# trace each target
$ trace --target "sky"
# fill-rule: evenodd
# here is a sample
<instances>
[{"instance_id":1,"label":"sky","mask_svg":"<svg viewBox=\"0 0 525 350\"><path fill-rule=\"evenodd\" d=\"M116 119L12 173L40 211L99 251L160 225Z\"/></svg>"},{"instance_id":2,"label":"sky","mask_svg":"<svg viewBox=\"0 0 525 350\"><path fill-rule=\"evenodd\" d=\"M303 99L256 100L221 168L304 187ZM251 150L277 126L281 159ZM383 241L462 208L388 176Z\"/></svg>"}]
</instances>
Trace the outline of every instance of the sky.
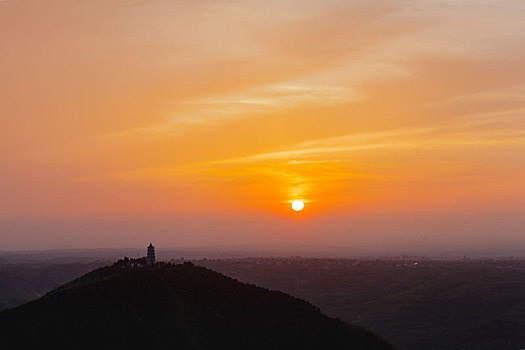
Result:
<instances>
[{"instance_id":1,"label":"sky","mask_svg":"<svg viewBox=\"0 0 525 350\"><path fill-rule=\"evenodd\" d=\"M361 244L414 246L525 246L525 2L521 0L388 0L143 1L139 0L49 1L2 0L0 10L0 250L88 247L141 247L152 241L162 247L197 246L308 246L355 247ZM297 213L291 209L292 200L304 200L305 209Z\"/></svg>"}]
</instances>

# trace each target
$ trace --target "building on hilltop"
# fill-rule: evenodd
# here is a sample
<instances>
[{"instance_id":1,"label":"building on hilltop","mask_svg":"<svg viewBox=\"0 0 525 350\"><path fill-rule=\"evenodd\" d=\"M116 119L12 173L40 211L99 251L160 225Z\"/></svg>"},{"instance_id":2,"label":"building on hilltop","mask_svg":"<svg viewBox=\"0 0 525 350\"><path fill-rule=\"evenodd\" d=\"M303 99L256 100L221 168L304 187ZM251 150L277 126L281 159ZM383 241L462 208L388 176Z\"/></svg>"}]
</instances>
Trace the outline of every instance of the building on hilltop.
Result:
<instances>
[{"instance_id":1,"label":"building on hilltop","mask_svg":"<svg viewBox=\"0 0 525 350\"><path fill-rule=\"evenodd\" d=\"M154 246L150 243L150 244L147 248L147 254L146 259L147 265L154 265L155 263L155 250Z\"/></svg>"}]
</instances>

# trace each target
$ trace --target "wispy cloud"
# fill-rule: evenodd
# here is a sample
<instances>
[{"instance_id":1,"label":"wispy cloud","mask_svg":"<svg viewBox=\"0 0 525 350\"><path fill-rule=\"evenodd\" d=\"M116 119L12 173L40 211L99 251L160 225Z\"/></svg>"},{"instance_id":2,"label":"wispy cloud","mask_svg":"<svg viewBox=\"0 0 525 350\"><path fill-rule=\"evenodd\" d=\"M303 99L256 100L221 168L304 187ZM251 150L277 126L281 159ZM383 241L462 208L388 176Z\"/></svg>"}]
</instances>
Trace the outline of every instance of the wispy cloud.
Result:
<instances>
[{"instance_id":1,"label":"wispy cloud","mask_svg":"<svg viewBox=\"0 0 525 350\"><path fill-rule=\"evenodd\" d=\"M405 144L399 143L386 143L384 144L374 144L350 146L328 147L318 147L303 149L274 152L266 153L243 157L229 159L210 162L210 164L246 163L261 161L290 159L300 157L305 157L315 155L319 155L327 153L336 153L358 151L368 150L373 149L406 146Z\"/></svg>"}]
</instances>

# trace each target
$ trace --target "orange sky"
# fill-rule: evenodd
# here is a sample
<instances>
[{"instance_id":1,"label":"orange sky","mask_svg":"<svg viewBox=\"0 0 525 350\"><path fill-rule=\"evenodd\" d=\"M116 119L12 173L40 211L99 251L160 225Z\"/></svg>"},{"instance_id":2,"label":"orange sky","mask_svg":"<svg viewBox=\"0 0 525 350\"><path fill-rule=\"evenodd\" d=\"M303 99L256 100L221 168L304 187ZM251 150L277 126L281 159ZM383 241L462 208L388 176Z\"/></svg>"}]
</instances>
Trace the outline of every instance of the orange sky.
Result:
<instances>
[{"instance_id":1,"label":"orange sky","mask_svg":"<svg viewBox=\"0 0 525 350\"><path fill-rule=\"evenodd\" d=\"M394 242L467 244L513 242L525 245L525 4L522 0L320 1L34 1L2 0L0 10L0 249L141 246L153 240L160 246L299 244L349 246L367 241L387 245ZM302 198L307 205L301 213L292 212L290 202Z\"/></svg>"}]
</instances>

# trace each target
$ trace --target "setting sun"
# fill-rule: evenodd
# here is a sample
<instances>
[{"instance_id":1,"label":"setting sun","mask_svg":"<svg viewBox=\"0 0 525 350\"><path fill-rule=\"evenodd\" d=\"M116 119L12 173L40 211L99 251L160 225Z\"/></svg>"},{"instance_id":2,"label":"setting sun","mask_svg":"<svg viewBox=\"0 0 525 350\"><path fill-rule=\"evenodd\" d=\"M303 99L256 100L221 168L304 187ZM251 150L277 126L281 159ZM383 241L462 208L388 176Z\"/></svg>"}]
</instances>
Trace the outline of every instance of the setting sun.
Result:
<instances>
[{"instance_id":1,"label":"setting sun","mask_svg":"<svg viewBox=\"0 0 525 350\"><path fill-rule=\"evenodd\" d=\"M303 210L304 206L304 202L301 200L294 200L292 203L292 209L296 211L300 211Z\"/></svg>"}]
</instances>

